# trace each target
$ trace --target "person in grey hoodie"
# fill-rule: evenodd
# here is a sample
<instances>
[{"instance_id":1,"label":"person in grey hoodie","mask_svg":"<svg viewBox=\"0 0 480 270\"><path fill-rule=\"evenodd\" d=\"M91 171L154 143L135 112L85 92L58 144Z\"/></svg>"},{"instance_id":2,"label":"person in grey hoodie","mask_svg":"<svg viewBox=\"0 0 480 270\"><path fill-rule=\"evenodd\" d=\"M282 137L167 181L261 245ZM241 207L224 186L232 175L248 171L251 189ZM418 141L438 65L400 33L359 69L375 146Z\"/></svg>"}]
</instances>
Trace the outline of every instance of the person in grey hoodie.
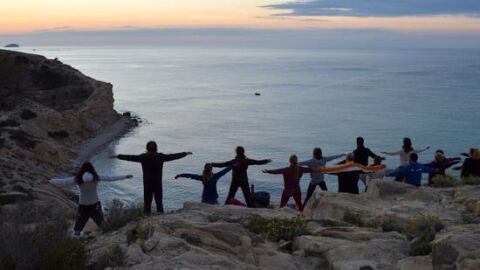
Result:
<instances>
[{"instance_id":1,"label":"person in grey hoodie","mask_svg":"<svg viewBox=\"0 0 480 270\"><path fill-rule=\"evenodd\" d=\"M303 166L307 166L311 169L317 169L325 166L327 162L334 160L341 157L345 156L345 154L334 155L332 156L323 157L321 148L317 147L313 149L313 158L302 162L299 162L298 165ZM318 185L322 190L326 191L328 190L326 184L324 180L324 174L319 172L314 172L310 172L311 180L308 187L306 196L305 200L303 204L305 207L305 205L313 194L317 186Z\"/></svg>"},{"instance_id":2,"label":"person in grey hoodie","mask_svg":"<svg viewBox=\"0 0 480 270\"><path fill-rule=\"evenodd\" d=\"M93 165L89 162L84 162L75 176L60 178L54 178L43 182L48 183L58 186L69 186L78 185L80 191L79 198L78 215L74 227L75 236L80 234L89 218L91 218L100 227L104 221L101 204L97 192L97 186L99 181L106 182L116 181L131 178L134 176L130 175L112 176L98 175Z\"/></svg>"}]
</instances>

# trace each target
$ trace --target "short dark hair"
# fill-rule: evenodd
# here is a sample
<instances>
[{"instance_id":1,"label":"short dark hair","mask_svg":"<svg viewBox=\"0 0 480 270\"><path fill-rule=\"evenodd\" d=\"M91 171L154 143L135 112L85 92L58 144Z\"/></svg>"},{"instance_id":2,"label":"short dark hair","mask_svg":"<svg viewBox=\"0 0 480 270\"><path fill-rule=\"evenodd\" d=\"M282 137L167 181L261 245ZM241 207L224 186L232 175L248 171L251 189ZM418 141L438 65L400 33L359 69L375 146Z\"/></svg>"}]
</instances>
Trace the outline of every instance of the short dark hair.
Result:
<instances>
[{"instance_id":1,"label":"short dark hair","mask_svg":"<svg viewBox=\"0 0 480 270\"><path fill-rule=\"evenodd\" d=\"M313 154L315 159L322 159L323 157L321 148L317 147L313 149Z\"/></svg>"},{"instance_id":2,"label":"short dark hair","mask_svg":"<svg viewBox=\"0 0 480 270\"><path fill-rule=\"evenodd\" d=\"M363 146L364 144L364 138L362 137L357 137L356 140L357 146Z\"/></svg>"},{"instance_id":3,"label":"short dark hair","mask_svg":"<svg viewBox=\"0 0 480 270\"><path fill-rule=\"evenodd\" d=\"M156 142L152 141L149 141L146 145L146 150L151 153L156 153L158 151Z\"/></svg>"},{"instance_id":4,"label":"short dark hair","mask_svg":"<svg viewBox=\"0 0 480 270\"><path fill-rule=\"evenodd\" d=\"M417 162L418 160L418 155L416 153L412 153L411 155L410 153L410 161L413 162Z\"/></svg>"}]
</instances>

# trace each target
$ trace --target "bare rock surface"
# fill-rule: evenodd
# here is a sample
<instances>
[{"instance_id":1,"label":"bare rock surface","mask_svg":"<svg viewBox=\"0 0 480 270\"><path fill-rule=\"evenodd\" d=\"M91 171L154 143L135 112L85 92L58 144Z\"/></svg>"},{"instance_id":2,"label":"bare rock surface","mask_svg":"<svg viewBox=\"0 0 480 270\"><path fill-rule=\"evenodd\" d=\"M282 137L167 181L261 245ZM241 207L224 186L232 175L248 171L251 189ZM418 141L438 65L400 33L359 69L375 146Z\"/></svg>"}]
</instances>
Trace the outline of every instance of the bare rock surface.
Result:
<instances>
[{"instance_id":1,"label":"bare rock surface","mask_svg":"<svg viewBox=\"0 0 480 270\"><path fill-rule=\"evenodd\" d=\"M292 209L251 209L232 206L215 206L198 203L186 203L182 209L168 214L146 218L138 222L133 222L113 233L99 234L89 242L90 264L95 265L100 255L108 251L106 247L114 245L123 250L128 262L118 269L218 269L325 269L342 270L391 269L408 270L457 269L479 269L480 248L479 223L466 224L461 217L474 214L467 205L476 204L474 196L476 187L464 187L444 189L416 188L390 181L374 181L369 192L361 195L330 193L318 193L311 199L303 216ZM402 233L405 225L418 214L429 214L439 216L446 226L435 237L431 244L433 251L430 255L412 256L412 240ZM303 219L306 223L304 229L293 234L291 239L273 239L254 231L251 226L259 217L265 220L282 220ZM129 233L139 226L152 227L152 233L147 238L127 241ZM361 221L348 217L357 213ZM391 214L399 217L391 218ZM385 226L386 221L391 227Z\"/></svg>"}]
</instances>

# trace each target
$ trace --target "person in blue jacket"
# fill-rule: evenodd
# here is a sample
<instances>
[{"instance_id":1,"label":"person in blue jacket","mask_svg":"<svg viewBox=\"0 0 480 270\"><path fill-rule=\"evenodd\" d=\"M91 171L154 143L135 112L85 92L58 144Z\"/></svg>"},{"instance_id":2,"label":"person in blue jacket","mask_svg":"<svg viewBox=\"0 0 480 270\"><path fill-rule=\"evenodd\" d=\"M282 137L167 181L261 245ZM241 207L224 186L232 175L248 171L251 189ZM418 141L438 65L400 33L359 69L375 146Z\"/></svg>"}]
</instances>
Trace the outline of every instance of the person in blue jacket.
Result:
<instances>
[{"instance_id":1,"label":"person in blue jacket","mask_svg":"<svg viewBox=\"0 0 480 270\"><path fill-rule=\"evenodd\" d=\"M438 170L419 163L418 162L418 155L415 153L410 153L410 162L408 165L398 168L389 174L388 176L399 177L405 177L404 182L418 187L421 186L421 178L423 173L437 173Z\"/></svg>"},{"instance_id":2,"label":"person in blue jacket","mask_svg":"<svg viewBox=\"0 0 480 270\"><path fill-rule=\"evenodd\" d=\"M219 204L218 202L217 183L220 178L229 172L232 168L232 165L216 173L212 173L212 166L210 163L206 163L203 171L202 175L192 174L179 174L175 176L175 179L182 178L189 178L195 180L202 181L203 185L202 199L202 203L211 204L215 204L213 205Z\"/></svg>"}]
</instances>

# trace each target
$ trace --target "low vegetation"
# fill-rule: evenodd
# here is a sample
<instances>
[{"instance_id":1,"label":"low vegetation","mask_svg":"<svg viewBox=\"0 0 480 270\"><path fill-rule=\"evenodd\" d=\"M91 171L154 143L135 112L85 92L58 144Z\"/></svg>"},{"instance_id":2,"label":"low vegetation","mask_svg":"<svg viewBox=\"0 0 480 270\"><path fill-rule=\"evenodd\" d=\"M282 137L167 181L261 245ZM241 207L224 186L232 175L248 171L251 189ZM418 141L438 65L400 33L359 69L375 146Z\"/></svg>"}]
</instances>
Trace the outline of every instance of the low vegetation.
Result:
<instances>
[{"instance_id":1,"label":"low vegetation","mask_svg":"<svg viewBox=\"0 0 480 270\"><path fill-rule=\"evenodd\" d=\"M411 256L421 256L430 254L432 250L431 241L433 241L437 232L439 232L444 226L440 219L436 216L432 215L418 215L409 222L405 228L403 232L411 242Z\"/></svg>"},{"instance_id":2,"label":"low vegetation","mask_svg":"<svg viewBox=\"0 0 480 270\"><path fill-rule=\"evenodd\" d=\"M113 200L112 204L106 215L106 221L101 227L102 232L108 232L119 229L128 223L132 221L136 221L142 219L144 216L143 211L143 207L138 204L134 204L126 205L119 200Z\"/></svg>"},{"instance_id":3,"label":"low vegetation","mask_svg":"<svg viewBox=\"0 0 480 270\"><path fill-rule=\"evenodd\" d=\"M397 215L393 214L388 214L383 218L383 222L381 223L381 227L383 232L389 232L393 231L402 232L402 228L400 227Z\"/></svg>"},{"instance_id":4,"label":"low vegetation","mask_svg":"<svg viewBox=\"0 0 480 270\"><path fill-rule=\"evenodd\" d=\"M62 213L48 208L32 207L32 204L20 203L13 209L6 211L2 211L2 221L0 225L0 269L56 269L77 270L86 269L87 256L82 240L71 237L68 229L69 225Z\"/></svg>"},{"instance_id":5,"label":"low vegetation","mask_svg":"<svg viewBox=\"0 0 480 270\"><path fill-rule=\"evenodd\" d=\"M146 224L137 224L135 227L127 232L127 243L130 244L137 241L138 240L146 240L149 238L152 231L152 227L150 225Z\"/></svg>"},{"instance_id":6,"label":"low vegetation","mask_svg":"<svg viewBox=\"0 0 480 270\"><path fill-rule=\"evenodd\" d=\"M361 215L348 210L344 212L343 221L348 223L354 225L361 227L365 225L363 221L360 216Z\"/></svg>"},{"instance_id":7,"label":"low vegetation","mask_svg":"<svg viewBox=\"0 0 480 270\"><path fill-rule=\"evenodd\" d=\"M30 110L26 109L22 110L21 114L21 118L24 120L29 120L33 119L37 117L37 114L34 112Z\"/></svg>"},{"instance_id":8,"label":"low vegetation","mask_svg":"<svg viewBox=\"0 0 480 270\"><path fill-rule=\"evenodd\" d=\"M432 187L436 188L455 187L461 185L462 182L457 178L451 175L447 174L443 175L438 175L432 178Z\"/></svg>"},{"instance_id":9,"label":"low vegetation","mask_svg":"<svg viewBox=\"0 0 480 270\"><path fill-rule=\"evenodd\" d=\"M48 132L48 136L54 139L64 139L69 137L71 135L66 131L51 131L53 132Z\"/></svg>"},{"instance_id":10,"label":"low vegetation","mask_svg":"<svg viewBox=\"0 0 480 270\"><path fill-rule=\"evenodd\" d=\"M467 177L462 180L462 184L467 185L480 185L480 177Z\"/></svg>"},{"instance_id":11,"label":"low vegetation","mask_svg":"<svg viewBox=\"0 0 480 270\"><path fill-rule=\"evenodd\" d=\"M248 227L251 231L258 234L267 239L275 241L285 240L287 241L292 239L305 233L305 229L307 222L305 219L296 217L289 219L282 219L276 218L268 219L258 216L253 216L250 220Z\"/></svg>"}]
</instances>

